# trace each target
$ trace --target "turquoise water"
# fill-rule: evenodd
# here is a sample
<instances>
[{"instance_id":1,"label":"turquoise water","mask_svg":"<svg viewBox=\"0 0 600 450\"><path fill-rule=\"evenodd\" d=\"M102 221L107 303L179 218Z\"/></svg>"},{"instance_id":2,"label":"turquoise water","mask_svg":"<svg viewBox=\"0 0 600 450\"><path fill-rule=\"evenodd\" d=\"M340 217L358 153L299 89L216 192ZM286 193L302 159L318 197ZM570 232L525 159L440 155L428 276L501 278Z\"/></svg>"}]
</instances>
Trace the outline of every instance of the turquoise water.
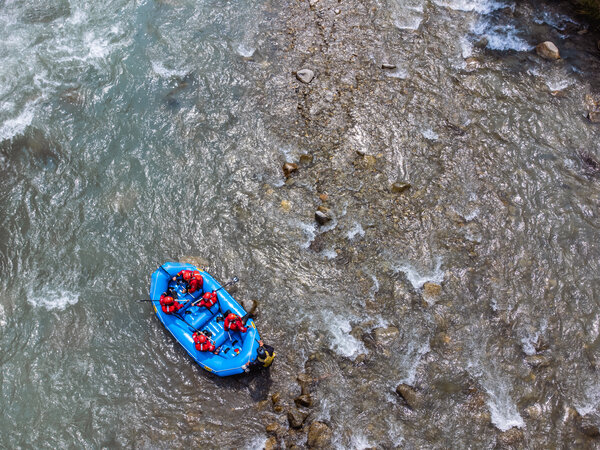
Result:
<instances>
[{"instance_id":1,"label":"turquoise water","mask_svg":"<svg viewBox=\"0 0 600 450\"><path fill-rule=\"evenodd\" d=\"M581 437L571 420L574 411L598 421L599 392L595 369L598 328L598 187L579 154L597 151L598 131L585 120L582 99L590 92L588 66L570 47L564 29L580 24L552 10L481 0L366 2L360 15L335 0L295 4L280 2L197 2L193 1L99 2L0 2L0 407L0 447L263 448L266 424L276 422L287 429L286 411L300 391L295 375L308 371L315 379L310 420L325 420L333 430L333 447L491 447L511 427L523 433L525 444L540 447ZM154 318L150 306L134 300L147 297L151 272L161 263L188 255L208 259L211 273L221 282L238 275L236 299L259 299L258 328L279 353L270 375L218 379L199 369ZM530 49L548 35L558 42L566 58L555 65L538 59ZM399 383L415 385L425 405L413 412L393 392ZM328 193L334 219L323 228L313 221L321 193ZM280 166L308 154L314 157L286 182ZM310 87L297 83L292 72L305 66L317 69ZM394 181L410 181L413 187L401 196L389 194ZM267 395L281 391L284 412L273 411ZM395 326L396 336L378 341L376 330ZM425 282L441 283L441 295L427 296ZM381 62L393 62L398 68L382 73ZM304 446L305 433L286 438Z\"/></svg>"}]
</instances>

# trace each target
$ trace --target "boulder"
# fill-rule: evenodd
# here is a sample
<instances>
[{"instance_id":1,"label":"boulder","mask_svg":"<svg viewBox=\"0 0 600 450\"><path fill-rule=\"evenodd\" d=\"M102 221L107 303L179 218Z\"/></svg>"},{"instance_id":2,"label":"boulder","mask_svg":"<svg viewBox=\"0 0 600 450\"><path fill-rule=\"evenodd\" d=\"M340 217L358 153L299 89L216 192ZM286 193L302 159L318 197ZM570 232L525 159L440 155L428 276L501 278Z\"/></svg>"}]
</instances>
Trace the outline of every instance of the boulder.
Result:
<instances>
[{"instance_id":1,"label":"boulder","mask_svg":"<svg viewBox=\"0 0 600 450\"><path fill-rule=\"evenodd\" d=\"M442 288L441 285L431 282L425 282L423 286L423 293L425 296L432 297L440 296Z\"/></svg>"},{"instance_id":2,"label":"boulder","mask_svg":"<svg viewBox=\"0 0 600 450\"><path fill-rule=\"evenodd\" d=\"M279 430L280 427L278 423L274 422L269 424L268 424L265 429L268 434L276 434Z\"/></svg>"},{"instance_id":3,"label":"boulder","mask_svg":"<svg viewBox=\"0 0 600 450\"><path fill-rule=\"evenodd\" d=\"M324 225L332 220L332 217L330 209L322 205L321 205L315 213L315 219L319 225Z\"/></svg>"},{"instance_id":4,"label":"boulder","mask_svg":"<svg viewBox=\"0 0 600 450\"><path fill-rule=\"evenodd\" d=\"M555 44L549 41L546 41L541 43L536 46L536 50L537 54L545 59L550 60L555 60L560 59L559 51Z\"/></svg>"},{"instance_id":5,"label":"boulder","mask_svg":"<svg viewBox=\"0 0 600 450\"><path fill-rule=\"evenodd\" d=\"M409 408L414 409L419 408L422 402L420 396L415 389L411 386L407 384L401 383L403 384L398 385L396 389L396 393L402 398Z\"/></svg>"},{"instance_id":6,"label":"boulder","mask_svg":"<svg viewBox=\"0 0 600 450\"><path fill-rule=\"evenodd\" d=\"M300 429L302 426L308 415L308 414L301 412L297 408L293 407L288 410L287 416L289 424L291 428Z\"/></svg>"},{"instance_id":7,"label":"boulder","mask_svg":"<svg viewBox=\"0 0 600 450\"><path fill-rule=\"evenodd\" d=\"M199 256L182 256L179 258L179 262L184 263L192 264L193 265L200 269L205 268L209 266L209 261Z\"/></svg>"},{"instance_id":8,"label":"boulder","mask_svg":"<svg viewBox=\"0 0 600 450\"><path fill-rule=\"evenodd\" d=\"M296 78L300 81L307 84L311 82L314 77L314 73L312 70L308 69L302 69L296 72Z\"/></svg>"},{"instance_id":9,"label":"boulder","mask_svg":"<svg viewBox=\"0 0 600 450\"><path fill-rule=\"evenodd\" d=\"M312 404L312 399L309 393L305 394L302 394L294 399L294 403L298 406L306 407L310 407Z\"/></svg>"},{"instance_id":10,"label":"boulder","mask_svg":"<svg viewBox=\"0 0 600 450\"><path fill-rule=\"evenodd\" d=\"M292 173L297 171L298 169L298 165L294 163L287 162L285 163L284 163L282 167L284 174L286 178L289 177Z\"/></svg>"},{"instance_id":11,"label":"boulder","mask_svg":"<svg viewBox=\"0 0 600 450\"><path fill-rule=\"evenodd\" d=\"M307 444L308 448L329 448L331 444L332 435L332 431L328 425L322 422L313 422L310 426L308 432L308 437Z\"/></svg>"},{"instance_id":12,"label":"boulder","mask_svg":"<svg viewBox=\"0 0 600 450\"><path fill-rule=\"evenodd\" d=\"M399 335L399 329L393 326L382 328L376 328L374 331L375 340L377 344L383 345L387 345L394 341Z\"/></svg>"},{"instance_id":13,"label":"boulder","mask_svg":"<svg viewBox=\"0 0 600 450\"><path fill-rule=\"evenodd\" d=\"M246 299L241 302L242 306L247 313L255 314L258 306L258 302L255 300L250 299Z\"/></svg>"},{"instance_id":14,"label":"boulder","mask_svg":"<svg viewBox=\"0 0 600 450\"><path fill-rule=\"evenodd\" d=\"M265 443L265 445L264 449L267 450L274 450L278 448L278 444L277 439L275 436L270 436Z\"/></svg>"},{"instance_id":15,"label":"boulder","mask_svg":"<svg viewBox=\"0 0 600 450\"><path fill-rule=\"evenodd\" d=\"M588 118L590 122L595 123L600 123L600 111L590 111L588 114Z\"/></svg>"},{"instance_id":16,"label":"boulder","mask_svg":"<svg viewBox=\"0 0 600 450\"><path fill-rule=\"evenodd\" d=\"M600 435L600 431L596 422L590 417L586 415L578 418L578 423L579 427L584 434L589 437L594 438L598 438Z\"/></svg>"},{"instance_id":17,"label":"boulder","mask_svg":"<svg viewBox=\"0 0 600 450\"><path fill-rule=\"evenodd\" d=\"M276 392L272 394L271 398L273 405L275 405L279 403L281 396L279 392Z\"/></svg>"},{"instance_id":18,"label":"boulder","mask_svg":"<svg viewBox=\"0 0 600 450\"><path fill-rule=\"evenodd\" d=\"M411 187L411 184L406 182L396 182L392 184L391 189L392 193L401 193L407 190Z\"/></svg>"},{"instance_id":19,"label":"boulder","mask_svg":"<svg viewBox=\"0 0 600 450\"><path fill-rule=\"evenodd\" d=\"M501 433L500 434L498 440L500 444L504 447L513 446L517 444L523 440L524 436L523 431L520 429L514 427L510 429Z\"/></svg>"}]
</instances>

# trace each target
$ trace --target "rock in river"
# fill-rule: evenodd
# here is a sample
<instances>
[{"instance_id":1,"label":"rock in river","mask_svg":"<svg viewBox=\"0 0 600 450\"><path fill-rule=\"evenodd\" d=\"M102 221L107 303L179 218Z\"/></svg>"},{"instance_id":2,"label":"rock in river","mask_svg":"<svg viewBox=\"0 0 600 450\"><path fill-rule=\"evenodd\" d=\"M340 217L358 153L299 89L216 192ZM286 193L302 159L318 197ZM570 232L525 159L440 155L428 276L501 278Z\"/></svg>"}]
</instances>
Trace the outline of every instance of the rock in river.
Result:
<instances>
[{"instance_id":1,"label":"rock in river","mask_svg":"<svg viewBox=\"0 0 600 450\"><path fill-rule=\"evenodd\" d=\"M324 225L333 219L332 218L332 217L330 209L321 205L315 213L315 219L319 225Z\"/></svg>"},{"instance_id":2,"label":"rock in river","mask_svg":"<svg viewBox=\"0 0 600 450\"><path fill-rule=\"evenodd\" d=\"M550 60L555 60L560 59L560 54L558 49L555 44L549 41L546 41L541 43L536 46L536 50L537 54L545 59Z\"/></svg>"},{"instance_id":3,"label":"rock in river","mask_svg":"<svg viewBox=\"0 0 600 450\"><path fill-rule=\"evenodd\" d=\"M401 383L403 384L398 385L396 389L396 393L400 396L411 409L417 409L421 404L421 400L420 396L413 387L407 384Z\"/></svg>"},{"instance_id":4,"label":"rock in river","mask_svg":"<svg viewBox=\"0 0 600 450\"><path fill-rule=\"evenodd\" d=\"M297 171L298 169L298 165L294 163L287 162L285 163L284 163L282 168L285 176L286 178L290 176L292 173Z\"/></svg>"},{"instance_id":5,"label":"rock in river","mask_svg":"<svg viewBox=\"0 0 600 450\"><path fill-rule=\"evenodd\" d=\"M297 429L301 428L308 415L308 414L304 413L300 411L296 408L289 408L287 415L289 424L291 428L295 428Z\"/></svg>"},{"instance_id":6,"label":"rock in river","mask_svg":"<svg viewBox=\"0 0 600 450\"><path fill-rule=\"evenodd\" d=\"M411 187L411 183L401 182L394 182L391 187L391 191L394 193L401 193L407 190Z\"/></svg>"},{"instance_id":7,"label":"rock in river","mask_svg":"<svg viewBox=\"0 0 600 450\"><path fill-rule=\"evenodd\" d=\"M294 399L294 401L297 406L310 407L312 404L312 399L310 395L311 394L302 394Z\"/></svg>"},{"instance_id":8,"label":"rock in river","mask_svg":"<svg viewBox=\"0 0 600 450\"><path fill-rule=\"evenodd\" d=\"M332 432L328 425L322 422L313 422L310 426L308 431L308 435L307 446L310 448L327 448L331 445Z\"/></svg>"},{"instance_id":9,"label":"rock in river","mask_svg":"<svg viewBox=\"0 0 600 450\"><path fill-rule=\"evenodd\" d=\"M308 69L302 69L298 71L297 70L296 76L298 80L302 82L307 84L311 82L314 77L314 73L312 70Z\"/></svg>"},{"instance_id":10,"label":"rock in river","mask_svg":"<svg viewBox=\"0 0 600 450\"><path fill-rule=\"evenodd\" d=\"M374 332L375 337L375 341L379 344L384 345L388 345L399 336L399 329L393 326L382 328L376 328Z\"/></svg>"}]
</instances>

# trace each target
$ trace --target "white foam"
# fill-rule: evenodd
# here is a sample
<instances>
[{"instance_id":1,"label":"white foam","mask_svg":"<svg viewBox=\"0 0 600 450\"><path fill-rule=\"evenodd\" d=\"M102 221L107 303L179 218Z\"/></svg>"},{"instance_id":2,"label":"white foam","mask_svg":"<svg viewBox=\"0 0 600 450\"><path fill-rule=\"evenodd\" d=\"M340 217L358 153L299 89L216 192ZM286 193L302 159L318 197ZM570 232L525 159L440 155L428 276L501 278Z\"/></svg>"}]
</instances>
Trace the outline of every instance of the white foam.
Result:
<instances>
[{"instance_id":1,"label":"white foam","mask_svg":"<svg viewBox=\"0 0 600 450\"><path fill-rule=\"evenodd\" d=\"M408 15L401 19L395 19L394 24L399 30L412 30L410 31L418 30L423 20L423 16L414 14L412 15Z\"/></svg>"},{"instance_id":2,"label":"white foam","mask_svg":"<svg viewBox=\"0 0 600 450\"><path fill-rule=\"evenodd\" d=\"M260 436L254 435L249 442L245 443L243 447L246 450L260 450L264 449L268 438L265 436Z\"/></svg>"},{"instance_id":3,"label":"white foam","mask_svg":"<svg viewBox=\"0 0 600 450\"><path fill-rule=\"evenodd\" d=\"M4 121L0 127L0 141L11 139L15 136L23 133L27 126L31 124L35 115L34 111L33 104L29 103L17 117Z\"/></svg>"},{"instance_id":4,"label":"white foam","mask_svg":"<svg viewBox=\"0 0 600 450\"><path fill-rule=\"evenodd\" d=\"M421 289L426 282L431 282L441 284L444 278L444 273L441 269L442 262L440 258L437 258L436 265L432 271L428 272L418 272L410 263L405 263L400 265L395 268L395 272L403 272L412 285L414 289Z\"/></svg>"},{"instance_id":5,"label":"white foam","mask_svg":"<svg viewBox=\"0 0 600 450\"><path fill-rule=\"evenodd\" d=\"M378 280L375 275L371 275L371 277L373 281L373 286L370 288L369 293L371 299L373 299L376 297L375 296L379 290L380 285Z\"/></svg>"},{"instance_id":6,"label":"white foam","mask_svg":"<svg viewBox=\"0 0 600 450\"><path fill-rule=\"evenodd\" d=\"M407 70L402 68L398 68L394 71L388 72L385 74L389 77L401 79L405 79L407 78L409 74Z\"/></svg>"},{"instance_id":7,"label":"white foam","mask_svg":"<svg viewBox=\"0 0 600 450\"><path fill-rule=\"evenodd\" d=\"M574 84L574 81L567 79L563 79L561 80L550 80L546 81L546 85L547 85L550 91L561 91L565 89Z\"/></svg>"},{"instance_id":8,"label":"white foam","mask_svg":"<svg viewBox=\"0 0 600 450\"><path fill-rule=\"evenodd\" d=\"M521 51L529 51L535 48L526 41L518 36L519 32L512 24L491 26L487 20L481 20L474 26L472 31L477 35L485 37L487 40L487 48L493 50L506 51L510 50Z\"/></svg>"},{"instance_id":9,"label":"white foam","mask_svg":"<svg viewBox=\"0 0 600 450\"><path fill-rule=\"evenodd\" d=\"M255 52L256 49L252 47L247 46L245 43L241 43L237 45L236 50L239 55L246 58L252 57Z\"/></svg>"},{"instance_id":10,"label":"white foam","mask_svg":"<svg viewBox=\"0 0 600 450\"><path fill-rule=\"evenodd\" d=\"M417 369L423 356L430 352L430 348L429 341L427 341L418 347L412 342L410 344L406 355L411 361L407 374L400 382L412 385L415 383Z\"/></svg>"},{"instance_id":11,"label":"white foam","mask_svg":"<svg viewBox=\"0 0 600 450\"><path fill-rule=\"evenodd\" d=\"M152 61L152 70L158 75L164 78L183 77L189 72L185 70L167 69L162 63L162 62Z\"/></svg>"},{"instance_id":12,"label":"white foam","mask_svg":"<svg viewBox=\"0 0 600 450\"><path fill-rule=\"evenodd\" d=\"M293 225L300 229L307 240L299 246L305 249L309 247L314 240L316 236L316 225L313 223L306 223L299 221L293 221Z\"/></svg>"},{"instance_id":13,"label":"white foam","mask_svg":"<svg viewBox=\"0 0 600 450\"><path fill-rule=\"evenodd\" d=\"M471 221L475 219L475 218L479 216L480 210L477 208L476 208L472 211L464 215L464 219L467 221Z\"/></svg>"},{"instance_id":14,"label":"white foam","mask_svg":"<svg viewBox=\"0 0 600 450\"><path fill-rule=\"evenodd\" d=\"M523 419L519 413L514 402L508 392L508 386L503 382L495 383L493 390L486 387L488 395L487 405L491 414L491 419L493 424L502 431L506 431L513 427L524 428L525 424Z\"/></svg>"},{"instance_id":15,"label":"white foam","mask_svg":"<svg viewBox=\"0 0 600 450\"><path fill-rule=\"evenodd\" d=\"M355 222L354 226L348 233L348 239L352 240L353 239L358 235L362 237L363 236L365 235L365 232L360 223L356 222Z\"/></svg>"},{"instance_id":16,"label":"white foam","mask_svg":"<svg viewBox=\"0 0 600 450\"><path fill-rule=\"evenodd\" d=\"M600 404L600 382L596 382L591 383L587 388L586 387L583 401L579 401L574 404L574 406L578 413L583 416L593 413L597 411Z\"/></svg>"},{"instance_id":17,"label":"white foam","mask_svg":"<svg viewBox=\"0 0 600 450\"><path fill-rule=\"evenodd\" d=\"M327 313L323 318L326 324L328 330L331 336L331 348L339 354L346 357L353 359L361 353L368 353L363 343L349 334L352 328L349 320L340 316L334 316L330 313Z\"/></svg>"},{"instance_id":18,"label":"white foam","mask_svg":"<svg viewBox=\"0 0 600 450\"><path fill-rule=\"evenodd\" d=\"M3 327L7 325L7 318L5 310L3 305L0 304L0 327Z\"/></svg>"},{"instance_id":19,"label":"white foam","mask_svg":"<svg viewBox=\"0 0 600 450\"><path fill-rule=\"evenodd\" d=\"M328 250L323 250L321 253L321 255L330 260L330 259L334 259L338 256L335 250L333 249L326 249Z\"/></svg>"},{"instance_id":20,"label":"white foam","mask_svg":"<svg viewBox=\"0 0 600 450\"><path fill-rule=\"evenodd\" d=\"M436 140L439 138L438 134L436 133L431 129L427 129L423 131L422 132L423 137L429 140L435 141Z\"/></svg>"},{"instance_id":21,"label":"white foam","mask_svg":"<svg viewBox=\"0 0 600 450\"><path fill-rule=\"evenodd\" d=\"M486 14L508 6L507 4L495 1L485 0L434 0L436 5L459 11L472 12L476 12L482 14Z\"/></svg>"},{"instance_id":22,"label":"white foam","mask_svg":"<svg viewBox=\"0 0 600 450\"><path fill-rule=\"evenodd\" d=\"M49 310L65 310L68 306L76 304L79 300L79 294L61 289L44 288L38 292L31 291L27 297L27 301L31 304L37 307L43 307Z\"/></svg>"}]
</instances>

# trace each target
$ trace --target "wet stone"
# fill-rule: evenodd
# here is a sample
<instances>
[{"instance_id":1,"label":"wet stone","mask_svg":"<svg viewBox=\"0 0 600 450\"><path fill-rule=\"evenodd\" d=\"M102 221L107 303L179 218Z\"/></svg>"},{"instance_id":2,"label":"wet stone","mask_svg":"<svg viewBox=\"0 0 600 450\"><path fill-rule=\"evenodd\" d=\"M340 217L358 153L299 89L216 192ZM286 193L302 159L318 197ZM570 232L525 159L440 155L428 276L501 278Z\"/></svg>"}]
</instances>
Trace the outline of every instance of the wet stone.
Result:
<instances>
[{"instance_id":1,"label":"wet stone","mask_svg":"<svg viewBox=\"0 0 600 450\"><path fill-rule=\"evenodd\" d=\"M588 114L588 120L593 123L600 123L600 111L590 111Z\"/></svg>"},{"instance_id":2,"label":"wet stone","mask_svg":"<svg viewBox=\"0 0 600 450\"><path fill-rule=\"evenodd\" d=\"M501 433L500 434L498 439L499 443L503 446L512 446L517 444L523 440L524 436L523 431L520 429L514 427L510 429Z\"/></svg>"},{"instance_id":3,"label":"wet stone","mask_svg":"<svg viewBox=\"0 0 600 450\"><path fill-rule=\"evenodd\" d=\"M242 306L247 313L255 314L256 311L258 306L258 302L255 300L250 299L248 300L242 300Z\"/></svg>"},{"instance_id":4,"label":"wet stone","mask_svg":"<svg viewBox=\"0 0 600 450\"><path fill-rule=\"evenodd\" d=\"M401 397L409 408L414 409L419 408L421 404L421 400L420 396L415 389L411 386L407 384L401 383L403 384L398 385L396 389L396 393Z\"/></svg>"},{"instance_id":5,"label":"wet stone","mask_svg":"<svg viewBox=\"0 0 600 450\"><path fill-rule=\"evenodd\" d=\"M332 431L328 425L322 422L313 422L310 426L308 432L308 437L307 444L308 448L312 448L321 449L328 448L331 444L332 435Z\"/></svg>"},{"instance_id":6,"label":"wet stone","mask_svg":"<svg viewBox=\"0 0 600 450\"><path fill-rule=\"evenodd\" d=\"M394 341L399 335L399 329L393 326L382 328L376 328L374 332L375 338L376 343L382 345L387 345Z\"/></svg>"},{"instance_id":7,"label":"wet stone","mask_svg":"<svg viewBox=\"0 0 600 450\"><path fill-rule=\"evenodd\" d=\"M442 290L442 289L441 285L434 283L430 282L426 282L423 286L423 293L425 296L432 297L436 297L440 295Z\"/></svg>"},{"instance_id":8,"label":"wet stone","mask_svg":"<svg viewBox=\"0 0 600 450\"><path fill-rule=\"evenodd\" d=\"M294 399L294 403L298 406L306 407L310 407L312 404L312 399L310 395L311 394L302 394Z\"/></svg>"},{"instance_id":9,"label":"wet stone","mask_svg":"<svg viewBox=\"0 0 600 450\"><path fill-rule=\"evenodd\" d=\"M274 422L267 425L265 429L268 434L276 434L279 430L280 427L278 423Z\"/></svg>"},{"instance_id":10,"label":"wet stone","mask_svg":"<svg viewBox=\"0 0 600 450\"><path fill-rule=\"evenodd\" d=\"M313 156L309 154L302 154L300 157L300 163L304 165L305 165L309 164L313 162Z\"/></svg>"},{"instance_id":11,"label":"wet stone","mask_svg":"<svg viewBox=\"0 0 600 450\"><path fill-rule=\"evenodd\" d=\"M323 193L319 195L319 199L323 202L324 202L328 201L328 197L329 198L327 194L326 194Z\"/></svg>"},{"instance_id":12,"label":"wet stone","mask_svg":"<svg viewBox=\"0 0 600 450\"><path fill-rule=\"evenodd\" d=\"M381 66L382 69L390 69L388 70L396 69L397 66L395 64L383 63Z\"/></svg>"},{"instance_id":13,"label":"wet stone","mask_svg":"<svg viewBox=\"0 0 600 450\"><path fill-rule=\"evenodd\" d=\"M304 413L300 411L296 408L290 408L287 414L288 422L291 428L295 428L297 429L301 428L308 415L308 414Z\"/></svg>"},{"instance_id":14,"label":"wet stone","mask_svg":"<svg viewBox=\"0 0 600 450\"><path fill-rule=\"evenodd\" d=\"M592 438L596 438L600 437L600 430L596 421L594 421L590 416L584 416L579 418L578 425L582 432L587 436Z\"/></svg>"},{"instance_id":15,"label":"wet stone","mask_svg":"<svg viewBox=\"0 0 600 450\"><path fill-rule=\"evenodd\" d=\"M273 393L271 397L271 400L273 404L274 405L278 404L280 400L281 396L282 395L278 392L274 393Z\"/></svg>"},{"instance_id":16,"label":"wet stone","mask_svg":"<svg viewBox=\"0 0 600 450\"><path fill-rule=\"evenodd\" d=\"M298 71L297 70L296 77L297 79L302 82L307 84L311 82L314 77L314 73L312 70L308 69L302 69Z\"/></svg>"},{"instance_id":17,"label":"wet stone","mask_svg":"<svg viewBox=\"0 0 600 450\"><path fill-rule=\"evenodd\" d=\"M544 355L530 355L525 358L528 365L529 364L531 367L536 368L542 368L550 366L551 362L551 359Z\"/></svg>"},{"instance_id":18,"label":"wet stone","mask_svg":"<svg viewBox=\"0 0 600 450\"><path fill-rule=\"evenodd\" d=\"M546 41L541 43L536 46L536 53L543 58L549 60L555 60L560 59L559 51L555 44L549 41Z\"/></svg>"},{"instance_id":19,"label":"wet stone","mask_svg":"<svg viewBox=\"0 0 600 450\"><path fill-rule=\"evenodd\" d=\"M298 165L294 163L287 162L285 163L284 163L282 167L285 177L289 177L290 175L298 170Z\"/></svg>"},{"instance_id":20,"label":"wet stone","mask_svg":"<svg viewBox=\"0 0 600 450\"><path fill-rule=\"evenodd\" d=\"M406 182L394 182L391 187L391 191L394 193L401 193L407 190L411 187L411 184Z\"/></svg>"},{"instance_id":21,"label":"wet stone","mask_svg":"<svg viewBox=\"0 0 600 450\"><path fill-rule=\"evenodd\" d=\"M317 210L315 213L315 218L316 222L320 225L324 225L331 221L332 219L331 215L329 211L325 212L321 210Z\"/></svg>"},{"instance_id":22,"label":"wet stone","mask_svg":"<svg viewBox=\"0 0 600 450\"><path fill-rule=\"evenodd\" d=\"M273 436L270 436L265 443L264 449L267 450L274 450L278 448L278 445L277 438Z\"/></svg>"}]
</instances>

